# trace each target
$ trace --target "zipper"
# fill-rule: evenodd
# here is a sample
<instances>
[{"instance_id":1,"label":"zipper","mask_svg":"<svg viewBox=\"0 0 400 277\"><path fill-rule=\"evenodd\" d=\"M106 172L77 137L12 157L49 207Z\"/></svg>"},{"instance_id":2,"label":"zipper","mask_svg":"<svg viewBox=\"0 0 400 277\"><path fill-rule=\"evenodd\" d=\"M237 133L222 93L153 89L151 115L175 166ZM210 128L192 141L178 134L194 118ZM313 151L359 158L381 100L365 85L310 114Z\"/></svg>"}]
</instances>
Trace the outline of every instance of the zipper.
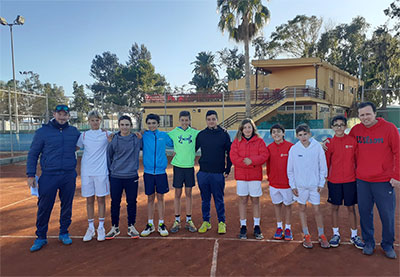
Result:
<instances>
[{"instance_id":1,"label":"zipper","mask_svg":"<svg viewBox=\"0 0 400 277\"><path fill-rule=\"evenodd\" d=\"M157 138L156 133L154 133L155 139L155 143L154 158L154 175L156 172L156 156L157 142Z\"/></svg>"},{"instance_id":2,"label":"zipper","mask_svg":"<svg viewBox=\"0 0 400 277\"><path fill-rule=\"evenodd\" d=\"M65 164L64 163L64 148L63 150L64 146L64 140L63 131L61 127L59 130L62 137L62 141L61 152L61 164ZM60 164L60 169L61 167L61 166Z\"/></svg>"}]
</instances>

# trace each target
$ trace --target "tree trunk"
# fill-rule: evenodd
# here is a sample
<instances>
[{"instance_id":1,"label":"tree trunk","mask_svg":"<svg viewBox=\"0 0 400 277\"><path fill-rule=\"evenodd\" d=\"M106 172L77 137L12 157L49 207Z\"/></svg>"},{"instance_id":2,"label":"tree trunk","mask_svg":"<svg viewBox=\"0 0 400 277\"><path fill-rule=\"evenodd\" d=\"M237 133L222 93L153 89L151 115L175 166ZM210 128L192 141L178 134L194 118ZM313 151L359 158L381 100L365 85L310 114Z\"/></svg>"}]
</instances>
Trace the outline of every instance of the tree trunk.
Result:
<instances>
[{"instance_id":1,"label":"tree trunk","mask_svg":"<svg viewBox=\"0 0 400 277\"><path fill-rule=\"evenodd\" d=\"M246 32L244 41L245 55L245 96L246 114L246 118L251 118L251 99L250 80L250 67L249 48L248 28L248 26L246 26L247 34Z\"/></svg>"}]
</instances>

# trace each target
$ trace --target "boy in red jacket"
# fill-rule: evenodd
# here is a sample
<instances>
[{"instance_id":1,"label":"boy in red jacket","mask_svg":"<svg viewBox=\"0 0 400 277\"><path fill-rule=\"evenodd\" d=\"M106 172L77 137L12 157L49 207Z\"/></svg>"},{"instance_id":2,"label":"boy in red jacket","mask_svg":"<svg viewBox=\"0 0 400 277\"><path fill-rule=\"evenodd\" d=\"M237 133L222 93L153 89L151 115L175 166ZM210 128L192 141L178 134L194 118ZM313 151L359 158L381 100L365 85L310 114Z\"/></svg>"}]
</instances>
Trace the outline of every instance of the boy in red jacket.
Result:
<instances>
[{"instance_id":1,"label":"boy in red jacket","mask_svg":"<svg viewBox=\"0 0 400 277\"><path fill-rule=\"evenodd\" d=\"M294 201L292 190L289 185L289 181L287 175L287 165L289 149L294 145L284 139L285 131L284 127L280 124L276 124L271 127L270 131L271 137L275 140L266 148L268 149L267 172L270 190L270 196L274 206L277 223L277 229L273 239L284 239L289 241L293 239L290 222L291 214L291 205ZM283 203L285 207L285 232L283 232L283 224L282 220L283 208Z\"/></svg>"},{"instance_id":2,"label":"boy in red jacket","mask_svg":"<svg viewBox=\"0 0 400 277\"><path fill-rule=\"evenodd\" d=\"M364 245L361 239L357 234L357 217L355 211L355 204L357 204L357 188L355 174L355 170L356 166L355 157L357 146L356 140L344 132L347 126L347 120L343 115L338 115L333 118L331 122L331 126L335 133L334 137L328 141L326 155L328 171L328 189L329 193L327 201L332 204L331 208L332 212L332 216L333 236L329 242L331 247L338 247L340 243L340 236L338 224L338 216L339 208L343 203L347 207L349 219L351 227L351 237L350 242L354 244L358 249L363 249Z\"/></svg>"}]
</instances>

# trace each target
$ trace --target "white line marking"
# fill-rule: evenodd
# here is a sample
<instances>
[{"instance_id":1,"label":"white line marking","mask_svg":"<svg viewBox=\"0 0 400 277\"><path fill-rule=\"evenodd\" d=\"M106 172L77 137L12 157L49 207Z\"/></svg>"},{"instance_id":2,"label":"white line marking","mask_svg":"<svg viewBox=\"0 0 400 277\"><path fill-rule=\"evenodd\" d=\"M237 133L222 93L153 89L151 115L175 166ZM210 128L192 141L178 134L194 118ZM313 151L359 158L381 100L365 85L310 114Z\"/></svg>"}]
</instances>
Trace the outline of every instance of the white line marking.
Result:
<instances>
[{"instance_id":1,"label":"white line marking","mask_svg":"<svg viewBox=\"0 0 400 277\"><path fill-rule=\"evenodd\" d=\"M283 244L291 243L301 244L304 241L298 241L294 240L290 241L279 240L269 239L258 240L254 239L248 239L228 238L224 238L202 237L148 237L132 238L128 236L119 236L114 239L120 240L118 239L127 240L134 240L138 239L143 240L202 240L213 241L218 240L227 241L248 242L271 243L285 243ZM21 235L17 236L13 235L0 235L0 238L10 238L23 239L28 238L35 239L36 236L29 235ZM74 239L82 239L84 236L75 236L71 235L70 237ZM58 236L51 235L46 238L53 239L58 239ZM351 245L351 242L340 242L341 245ZM319 245L319 241L312 241L314 243ZM399 247L400 244L394 244L394 246ZM376 245L380 245L378 242Z\"/></svg>"},{"instance_id":2,"label":"white line marking","mask_svg":"<svg viewBox=\"0 0 400 277\"><path fill-rule=\"evenodd\" d=\"M210 274L211 277L215 277L216 275L217 266L218 250L219 246L218 239L216 239L214 245L213 252L212 263L211 267Z\"/></svg>"},{"instance_id":3,"label":"white line marking","mask_svg":"<svg viewBox=\"0 0 400 277\"><path fill-rule=\"evenodd\" d=\"M32 196L30 197L29 197L25 199L15 202L0 208L0 210L2 210L9 207L25 201L33 198L34 197L36 196Z\"/></svg>"}]
</instances>

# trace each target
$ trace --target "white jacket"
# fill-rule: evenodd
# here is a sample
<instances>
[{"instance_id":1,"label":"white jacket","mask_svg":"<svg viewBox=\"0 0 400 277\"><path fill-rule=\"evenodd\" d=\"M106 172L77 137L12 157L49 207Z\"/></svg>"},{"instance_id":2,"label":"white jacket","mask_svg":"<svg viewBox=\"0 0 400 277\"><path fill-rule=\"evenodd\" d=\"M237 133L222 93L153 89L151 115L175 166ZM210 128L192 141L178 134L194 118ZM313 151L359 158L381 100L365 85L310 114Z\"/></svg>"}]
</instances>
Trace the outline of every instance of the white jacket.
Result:
<instances>
[{"instance_id":1,"label":"white jacket","mask_svg":"<svg viewBox=\"0 0 400 277\"><path fill-rule=\"evenodd\" d=\"M290 187L293 189L300 188L307 188L324 187L325 181L327 174L327 167L325 154L321 145L314 139L310 137L310 144L306 149L299 140L290 150L289 153L287 168L287 173Z\"/></svg>"}]
</instances>

